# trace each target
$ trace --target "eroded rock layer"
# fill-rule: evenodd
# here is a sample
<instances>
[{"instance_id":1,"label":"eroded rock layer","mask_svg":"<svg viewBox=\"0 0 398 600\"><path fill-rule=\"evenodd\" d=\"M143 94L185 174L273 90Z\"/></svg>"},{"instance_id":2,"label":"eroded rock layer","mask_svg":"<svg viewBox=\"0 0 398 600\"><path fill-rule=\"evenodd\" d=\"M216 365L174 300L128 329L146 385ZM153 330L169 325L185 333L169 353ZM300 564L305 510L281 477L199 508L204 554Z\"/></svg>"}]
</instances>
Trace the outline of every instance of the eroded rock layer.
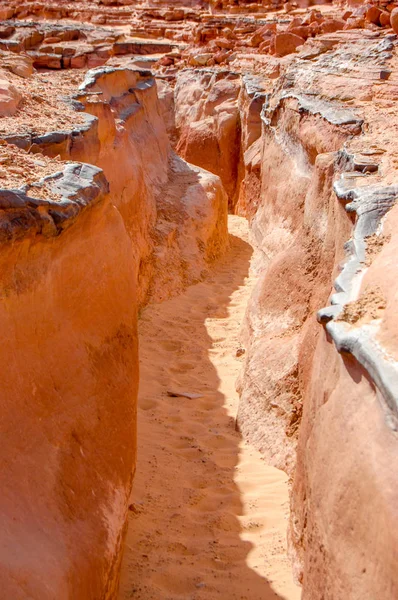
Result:
<instances>
[{"instance_id":1,"label":"eroded rock layer","mask_svg":"<svg viewBox=\"0 0 398 600\"><path fill-rule=\"evenodd\" d=\"M197 76L201 83L192 95L193 71L176 73L175 115L184 110L178 148L196 161L207 160L213 144L213 169L222 177L219 159L228 157L221 145L228 129L219 134L220 115L237 115L235 155L240 157L232 200L235 210L248 216L258 252L259 283L249 303L246 320L246 363L238 382L241 398L238 421L241 432L263 452L267 459L292 475L291 553L305 598L328 598L395 597L397 588L396 559L386 548L397 549L395 497L397 478L393 465L396 459L397 366L394 351L394 334L392 266L394 205L396 197L395 176L396 146L385 127L386 117L394 119L396 39L394 31L373 23L369 6L355 10L362 21L321 32L279 58L272 52L263 56L237 53L227 67L209 69L210 57ZM217 92L218 80L241 80L238 100L230 104L230 91ZM207 117L208 91L205 82L214 77L211 94L217 94L217 108ZM323 15L336 19L335 8L318 10ZM201 143L207 150L199 159L193 156ZM300 20L292 25L305 27L305 14ZM372 503L368 501L367 489L371 490ZM336 293L330 294L333 281Z\"/></svg>"},{"instance_id":2,"label":"eroded rock layer","mask_svg":"<svg viewBox=\"0 0 398 600\"><path fill-rule=\"evenodd\" d=\"M147 303L165 300L204 278L227 246L226 209L249 218L259 280L248 304L244 326L246 360L237 384L241 396L236 425L270 463L288 472L292 479L289 537L292 561L306 600L396 599L398 593L397 460L398 369L396 319L396 214L398 147L393 131L396 120L398 7L384 0L308 6L291 2L161 2L18 2L7 0L0 9L0 186L1 317L7 370L2 383L5 468L2 473L4 531L1 580L7 598L115 598L132 467L135 463L135 399L138 376L136 337L137 311Z\"/></svg>"},{"instance_id":3,"label":"eroded rock layer","mask_svg":"<svg viewBox=\"0 0 398 600\"><path fill-rule=\"evenodd\" d=\"M54 100L52 75L35 72L16 74L15 61L5 56L1 82L5 106L1 121L0 222L2 275L1 280L1 320L5 341L3 349L8 366L2 385L3 410L2 433L5 442L3 454L2 555L1 583L6 598L115 598L117 587L125 520L135 461L136 395L138 383L137 312L147 301L159 301L174 295L205 276L212 262L223 253L226 245L227 197L217 176L184 162L171 150L158 103L155 80L150 73L122 67L104 67L56 81L65 96Z\"/></svg>"}]
</instances>

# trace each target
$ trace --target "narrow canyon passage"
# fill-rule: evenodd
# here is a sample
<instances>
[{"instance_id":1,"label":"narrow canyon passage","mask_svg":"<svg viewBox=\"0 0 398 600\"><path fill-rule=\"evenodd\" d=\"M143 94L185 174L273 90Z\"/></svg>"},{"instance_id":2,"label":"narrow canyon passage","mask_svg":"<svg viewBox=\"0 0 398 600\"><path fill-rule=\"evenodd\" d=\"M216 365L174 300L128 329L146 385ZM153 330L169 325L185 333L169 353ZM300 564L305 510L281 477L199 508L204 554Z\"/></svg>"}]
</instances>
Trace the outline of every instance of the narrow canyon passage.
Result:
<instances>
[{"instance_id":1,"label":"narrow canyon passage","mask_svg":"<svg viewBox=\"0 0 398 600\"><path fill-rule=\"evenodd\" d=\"M138 466L133 486L125 551L121 576L120 599L169 600L180 598L194 600L221 598L231 600L299 599L301 590L293 583L290 565L286 553L286 533L288 502L287 476L282 472L266 465L260 454L243 441L235 426L238 398L234 385L244 357L236 357L245 308L255 281L249 270L253 250L248 241L248 222L241 217L229 216L230 248L205 281L190 287L184 294L158 305L152 305L144 310L140 320L140 387L138 411ZM167 392L187 392L201 397L170 396Z\"/></svg>"}]
</instances>

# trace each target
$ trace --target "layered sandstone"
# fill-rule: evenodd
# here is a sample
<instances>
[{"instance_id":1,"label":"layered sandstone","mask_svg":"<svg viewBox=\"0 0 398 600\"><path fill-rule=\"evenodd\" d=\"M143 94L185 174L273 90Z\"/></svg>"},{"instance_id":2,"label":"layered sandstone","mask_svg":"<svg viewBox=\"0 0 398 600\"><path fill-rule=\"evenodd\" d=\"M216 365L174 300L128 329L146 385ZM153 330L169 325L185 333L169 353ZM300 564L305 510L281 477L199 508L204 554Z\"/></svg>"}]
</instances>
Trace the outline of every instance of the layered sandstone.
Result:
<instances>
[{"instance_id":1,"label":"layered sandstone","mask_svg":"<svg viewBox=\"0 0 398 600\"><path fill-rule=\"evenodd\" d=\"M68 164L45 184L47 192L41 193L41 185L28 192L2 188L1 193L1 290L2 299L1 314L4 360L8 365L2 383L3 410L2 433L4 441L2 479L2 559L1 582L4 598L113 597L117 584L123 527L131 477L130 464L134 460L135 398L138 376L136 334L135 279L131 268L132 248L121 215L111 202L105 177L98 168L80 164Z\"/></svg>"},{"instance_id":2,"label":"layered sandstone","mask_svg":"<svg viewBox=\"0 0 398 600\"><path fill-rule=\"evenodd\" d=\"M0 33L0 138L0 179L4 352L11 364L3 383L7 467L3 474L5 532L3 586L10 598L115 598L131 471L135 463L135 392L137 385L136 313L145 304L170 298L205 277L226 246L226 209L248 217L259 281L249 301L243 328L245 341L243 367L237 383L240 396L236 427L270 463L288 472L292 481L289 541L296 576L303 586L303 598L339 600L367 598L396 599L398 586L396 556L397 366L395 324L396 171L398 148L388 123L396 123L396 4L377 0L366 5L354 3L310 7L268 2L156 2L152 7L130 2L4 3ZM34 543L41 549L33 555L25 550Z\"/></svg>"},{"instance_id":3,"label":"layered sandstone","mask_svg":"<svg viewBox=\"0 0 398 600\"><path fill-rule=\"evenodd\" d=\"M293 561L306 598L396 597L395 561L386 549L398 546L394 532L396 475L392 467L396 453L396 370L394 350L393 288L389 266L394 247L392 228L396 190L394 178L396 145L384 128L386 110L395 119L392 101L396 85L394 74L396 37L379 18L376 26L368 9L352 11L340 25L332 8L315 36L276 63L274 56L252 56L240 45L228 68L208 67L214 56L205 46L197 56L196 73L181 71L175 75L175 114L184 113L179 148L197 162L205 160L221 176L218 109L211 112L211 126L206 111L209 93L206 84L213 76L213 89L220 78L233 78L246 67L253 73L241 75L239 99L232 102L231 112L239 115L228 149L240 157L234 169L240 174L235 191L236 210L250 217L252 234L258 249L260 281L249 302L246 320L246 363L238 382L241 398L237 424L244 435L256 445L268 460L291 473L293 480L290 538ZM192 84L181 84L195 78L202 83L191 92ZM333 281L337 293L331 296L331 307L319 310L328 304ZM367 504L367 489L371 489L372 507ZM305 26L305 17L291 26ZM206 152L197 151L206 139Z\"/></svg>"},{"instance_id":4,"label":"layered sandstone","mask_svg":"<svg viewBox=\"0 0 398 600\"><path fill-rule=\"evenodd\" d=\"M240 155L240 145L238 124L239 116L237 101L240 89L240 79L238 75L230 72L220 72L185 70L178 73L175 89L175 125L179 139L177 146L177 152L187 160L219 175L230 200L230 205L234 206L236 193Z\"/></svg>"},{"instance_id":5,"label":"layered sandstone","mask_svg":"<svg viewBox=\"0 0 398 600\"><path fill-rule=\"evenodd\" d=\"M170 297L205 276L211 264L225 250L227 198L218 177L186 163L171 151L158 102L155 81L150 73L124 68L106 67L58 80L64 94L62 99L54 100L48 76L34 72L27 80L5 69L4 78L18 102L11 120L7 106L3 107L0 183L1 187L2 323L8 367L3 383L3 436L5 440L3 480L3 566L1 574L3 593L10 598L115 598L128 502L135 462L136 411L135 404L138 381L137 312L145 303ZM34 111L40 93L41 119ZM46 112L55 100L58 112ZM7 55L3 66L11 64Z\"/></svg>"}]
</instances>

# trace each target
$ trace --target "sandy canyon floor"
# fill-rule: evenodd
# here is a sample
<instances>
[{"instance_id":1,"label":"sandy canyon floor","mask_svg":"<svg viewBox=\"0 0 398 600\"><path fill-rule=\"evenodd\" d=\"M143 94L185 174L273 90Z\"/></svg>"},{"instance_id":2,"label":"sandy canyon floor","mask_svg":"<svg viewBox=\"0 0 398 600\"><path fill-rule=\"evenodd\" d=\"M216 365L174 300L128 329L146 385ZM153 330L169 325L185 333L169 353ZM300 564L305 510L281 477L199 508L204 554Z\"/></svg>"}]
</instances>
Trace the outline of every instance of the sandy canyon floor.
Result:
<instances>
[{"instance_id":1,"label":"sandy canyon floor","mask_svg":"<svg viewBox=\"0 0 398 600\"><path fill-rule=\"evenodd\" d=\"M236 600L300 599L300 589L294 584L286 551L286 532L288 505L287 477L284 473L266 464L259 453L247 444L235 429L238 396L234 386L244 357L236 357L246 305L255 281L250 266L253 250L249 243L247 220L232 215L229 219L230 249L207 280L191 287L181 296L145 309L140 320L141 387L139 396L138 445L138 467L131 499L129 522L121 579L120 600L131 598L146 600L208 600L217 598ZM169 396L170 392L187 392L201 397Z\"/></svg>"}]
</instances>

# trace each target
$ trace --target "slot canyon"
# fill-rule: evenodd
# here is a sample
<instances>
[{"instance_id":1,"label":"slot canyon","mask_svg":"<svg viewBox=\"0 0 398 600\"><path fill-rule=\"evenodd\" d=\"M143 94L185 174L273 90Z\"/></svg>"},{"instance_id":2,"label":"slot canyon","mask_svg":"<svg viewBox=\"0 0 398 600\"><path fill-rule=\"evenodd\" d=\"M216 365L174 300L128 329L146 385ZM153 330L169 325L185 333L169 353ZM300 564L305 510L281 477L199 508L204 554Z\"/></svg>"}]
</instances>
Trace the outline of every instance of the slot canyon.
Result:
<instances>
[{"instance_id":1,"label":"slot canyon","mask_svg":"<svg viewBox=\"0 0 398 600\"><path fill-rule=\"evenodd\" d=\"M1 383L0 600L398 600L398 318L398 135L398 0L192 0L0 0L0 319L4 367Z\"/></svg>"}]
</instances>

